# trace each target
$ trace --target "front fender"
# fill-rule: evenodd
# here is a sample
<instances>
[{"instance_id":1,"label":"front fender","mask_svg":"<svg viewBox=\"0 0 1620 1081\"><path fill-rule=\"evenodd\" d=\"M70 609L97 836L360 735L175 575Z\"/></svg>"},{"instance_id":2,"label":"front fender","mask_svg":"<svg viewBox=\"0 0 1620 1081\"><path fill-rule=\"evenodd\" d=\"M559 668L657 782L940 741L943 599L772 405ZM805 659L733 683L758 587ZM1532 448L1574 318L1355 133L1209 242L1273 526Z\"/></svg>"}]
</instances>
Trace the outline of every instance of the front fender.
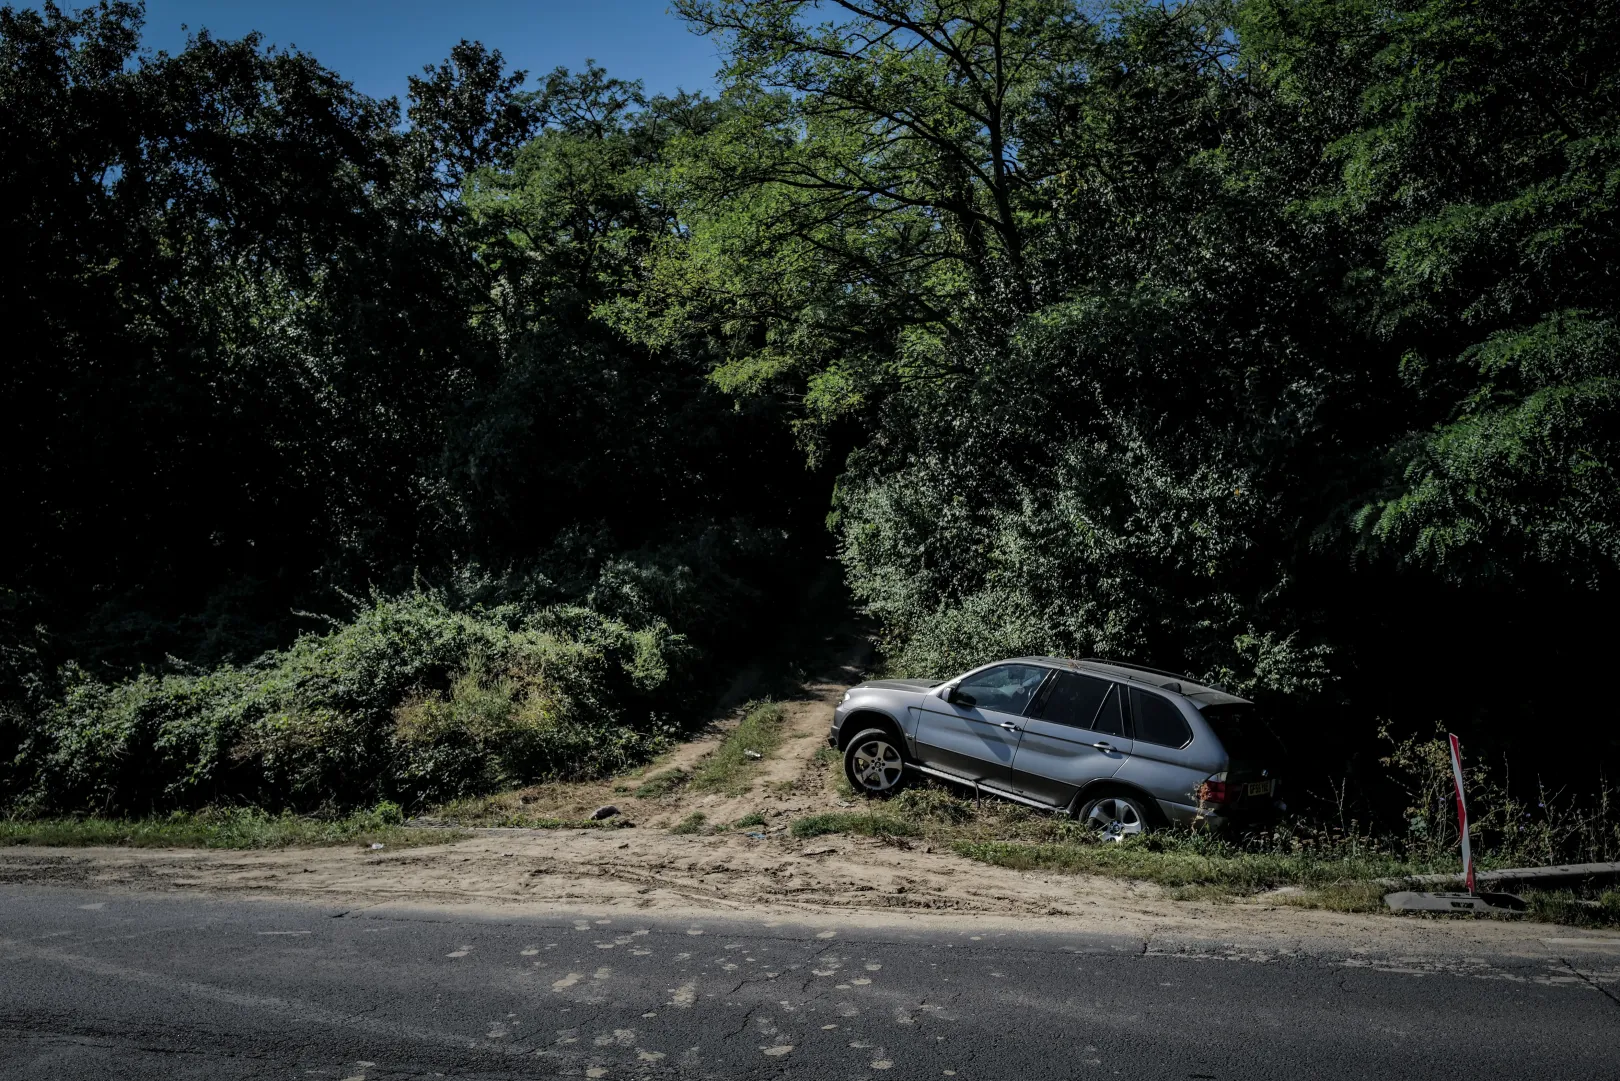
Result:
<instances>
[{"instance_id":1,"label":"front fender","mask_svg":"<svg viewBox=\"0 0 1620 1081\"><path fill-rule=\"evenodd\" d=\"M834 724L831 734L831 745L841 748L853 733L862 727L879 726L889 727L902 737L910 752L916 726L916 708L908 709L903 703L866 699L843 704L835 713ZM871 723L863 723L863 716Z\"/></svg>"}]
</instances>

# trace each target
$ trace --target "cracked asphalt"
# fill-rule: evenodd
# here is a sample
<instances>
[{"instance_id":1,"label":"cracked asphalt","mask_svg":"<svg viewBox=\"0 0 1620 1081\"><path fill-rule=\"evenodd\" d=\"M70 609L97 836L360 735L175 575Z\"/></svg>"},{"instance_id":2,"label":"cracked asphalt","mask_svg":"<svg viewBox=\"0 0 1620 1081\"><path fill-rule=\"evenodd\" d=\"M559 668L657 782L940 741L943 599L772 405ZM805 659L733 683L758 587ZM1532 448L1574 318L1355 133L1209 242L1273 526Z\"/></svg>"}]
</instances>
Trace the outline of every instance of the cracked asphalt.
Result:
<instances>
[{"instance_id":1,"label":"cracked asphalt","mask_svg":"<svg viewBox=\"0 0 1620 1081\"><path fill-rule=\"evenodd\" d=\"M884 926L743 918L699 918L378 905L363 909L31 887L0 887L0 1078L335 1078L791 1078L1130 1079L1397 1078L1617 1078L1620 1061L1620 942L1549 927L1544 956L1419 958L1091 934L1026 933L969 924Z\"/></svg>"}]
</instances>

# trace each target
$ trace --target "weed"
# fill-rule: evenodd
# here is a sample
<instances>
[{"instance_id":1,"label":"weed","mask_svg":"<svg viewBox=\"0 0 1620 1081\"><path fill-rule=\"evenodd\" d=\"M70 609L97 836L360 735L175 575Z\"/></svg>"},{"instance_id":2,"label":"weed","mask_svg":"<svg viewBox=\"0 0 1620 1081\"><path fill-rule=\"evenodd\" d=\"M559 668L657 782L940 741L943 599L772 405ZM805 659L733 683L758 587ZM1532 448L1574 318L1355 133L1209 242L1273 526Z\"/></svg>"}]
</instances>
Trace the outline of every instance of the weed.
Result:
<instances>
[{"instance_id":1,"label":"weed","mask_svg":"<svg viewBox=\"0 0 1620 1081\"><path fill-rule=\"evenodd\" d=\"M1485 853L1499 866L1620 861L1620 819L1613 817L1613 790L1602 784L1594 802L1584 806L1538 786L1534 803L1509 792L1505 764L1500 774L1479 761L1471 761L1465 768L1471 839L1475 853ZM1459 842L1449 744L1438 731L1433 739L1409 738L1394 745L1382 762L1407 793L1407 836L1386 840L1423 859L1458 858Z\"/></svg>"},{"instance_id":2,"label":"weed","mask_svg":"<svg viewBox=\"0 0 1620 1081\"><path fill-rule=\"evenodd\" d=\"M760 702L750 706L739 724L728 734L719 747L695 769L689 784L697 791L715 791L733 795L745 794L752 786L751 775L759 758L769 757L781 744L785 711L778 703Z\"/></svg>"},{"instance_id":3,"label":"weed","mask_svg":"<svg viewBox=\"0 0 1620 1081\"><path fill-rule=\"evenodd\" d=\"M1372 881L1363 880L1331 883L1277 897L1279 903L1293 906L1324 909L1340 912L1367 913L1388 911L1383 899L1389 889Z\"/></svg>"},{"instance_id":4,"label":"weed","mask_svg":"<svg viewBox=\"0 0 1620 1081\"><path fill-rule=\"evenodd\" d=\"M702 812L694 812L669 829L670 833L680 835L691 835L703 832L708 817Z\"/></svg>"},{"instance_id":5,"label":"weed","mask_svg":"<svg viewBox=\"0 0 1620 1081\"><path fill-rule=\"evenodd\" d=\"M167 847L246 849L381 843L392 848L446 843L464 839L469 834L457 830L404 827L398 804L384 803L371 811L354 813L340 818L303 817L290 814L272 815L254 808L224 808L135 819L85 818L18 819L0 820L0 845Z\"/></svg>"},{"instance_id":6,"label":"weed","mask_svg":"<svg viewBox=\"0 0 1620 1081\"><path fill-rule=\"evenodd\" d=\"M737 820L733 825L737 828L741 828L761 826L766 825L767 820L763 814L759 812L753 812Z\"/></svg>"},{"instance_id":7,"label":"weed","mask_svg":"<svg viewBox=\"0 0 1620 1081\"><path fill-rule=\"evenodd\" d=\"M690 779L690 775L683 769L675 767L653 775L635 789L635 795L640 798L661 798L671 794L686 784Z\"/></svg>"},{"instance_id":8,"label":"weed","mask_svg":"<svg viewBox=\"0 0 1620 1081\"><path fill-rule=\"evenodd\" d=\"M1247 894L1289 885L1319 887L1342 881L1428 872L1428 865L1413 866L1389 857L1326 857L1274 851L1246 851L1230 843L1201 834L1158 833L1112 843L1089 840L1080 835L1054 843L1028 843L993 841L963 841L953 846L963 856L1013 869L1102 874L1151 881L1166 887L1213 886Z\"/></svg>"},{"instance_id":9,"label":"weed","mask_svg":"<svg viewBox=\"0 0 1620 1081\"><path fill-rule=\"evenodd\" d=\"M790 830L794 837L806 838L838 833L851 833L869 836L909 837L918 835L920 831L915 825L904 820L886 815L856 812L830 812L808 816L795 820Z\"/></svg>"},{"instance_id":10,"label":"weed","mask_svg":"<svg viewBox=\"0 0 1620 1081\"><path fill-rule=\"evenodd\" d=\"M931 786L905 789L889 803L893 809L909 817L931 820L951 825L963 824L974 816L975 810L971 802L958 798L943 788Z\"/></svg>"},{"instance_id":11,"label":"weed","mask_svg":"<svg viewBox=\"0 0 1620 1081\"><path fill-rule=\"evenodd\" d=\"M541 830L564 829L587 829L610 830L622 828L630 828L630 824L618 818L601 821L586 819L561 819L549 817L531 817L517 812L501 815L489 820L477 823L480 827L537 829Z\"/></svg>"},{"instance_id":12,"label":"weed","mask_svg":"<svg viewBox=\"0 0 1620 1081\"><path fill-rule=\"evenodd\" d=\"M1620 890L1610 889L1602 892L1594 899L1584 899L1569 891L1527 891L1523 895L1530 904L1530 916L1539 920L1574 926L1607 927L1620 926Z\"/></svg>"}]
</instances>

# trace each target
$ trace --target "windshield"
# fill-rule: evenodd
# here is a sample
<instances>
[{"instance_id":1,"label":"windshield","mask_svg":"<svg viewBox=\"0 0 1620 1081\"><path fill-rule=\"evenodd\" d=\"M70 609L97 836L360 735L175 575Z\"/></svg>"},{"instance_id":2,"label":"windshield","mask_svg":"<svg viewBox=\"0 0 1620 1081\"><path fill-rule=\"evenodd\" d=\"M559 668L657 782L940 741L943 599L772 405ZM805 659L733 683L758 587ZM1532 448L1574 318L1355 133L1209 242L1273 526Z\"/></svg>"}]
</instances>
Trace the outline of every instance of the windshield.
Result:
<instances>
[{"instance_id":1,"label":"windshield","mask_svg":"<svg viewBox=\"0 0 1620 1081\"><path fill-rule=\"evenodd\" d=\"M1227 751L1234 767L1240 764L1260 766L1275 770L1281 767L1287 757L1287 746L1263 715L1251 704L1231 704L1203 706L1201 713Z\"/></svg>"}]
</instances>

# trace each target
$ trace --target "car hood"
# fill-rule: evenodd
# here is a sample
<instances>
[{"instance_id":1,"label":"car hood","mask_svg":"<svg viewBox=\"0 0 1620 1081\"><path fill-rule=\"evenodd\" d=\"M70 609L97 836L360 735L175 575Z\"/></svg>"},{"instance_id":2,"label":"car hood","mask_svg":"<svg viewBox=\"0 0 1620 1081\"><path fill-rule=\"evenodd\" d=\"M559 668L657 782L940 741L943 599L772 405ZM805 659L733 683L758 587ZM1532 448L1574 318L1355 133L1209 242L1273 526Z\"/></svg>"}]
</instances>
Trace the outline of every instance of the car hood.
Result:
<instances>
[{"instance_id":1,"label":"car hood","mask_svg":"<svg viewBox=\"0 0 1620 1081\"><path fill-rule=\"evenodd\" d=\"M893 690L922 692L939 685L942 681L926 679L890 679L869 681L858 685L851 690Z\"/></svg>"}]
</instances>

